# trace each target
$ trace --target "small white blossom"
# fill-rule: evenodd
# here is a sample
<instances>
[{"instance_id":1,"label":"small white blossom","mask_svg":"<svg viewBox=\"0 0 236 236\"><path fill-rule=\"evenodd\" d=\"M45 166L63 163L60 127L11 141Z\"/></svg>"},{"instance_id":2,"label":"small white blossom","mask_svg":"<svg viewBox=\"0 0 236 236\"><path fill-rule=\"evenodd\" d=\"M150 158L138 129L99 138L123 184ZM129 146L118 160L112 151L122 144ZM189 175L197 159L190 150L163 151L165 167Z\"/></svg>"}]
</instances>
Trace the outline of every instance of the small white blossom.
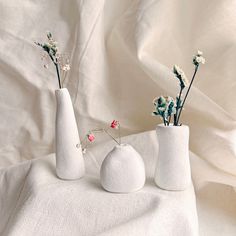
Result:
<instances>
[{"instance_id":1,"label":"small white blossom","mask_svg":"<svg viewBox=\"0 0 236 236\"><path fill-rule=\"evenodd\" d=\"M196 60L199 64L202 63L200 64L205 64L205 58L204 58L201 56L197 57L196 56Z\"/></svg>"},{"instance_id":2,"label":"small white blossom","mask_svg":"<svg viewBox=\"0 0 236 236\"><path fill-rule=\"evenodd\" d=\"M198 50L196 55L194 55L193 59L193 63L196 67L197 66L200 64L205 64L205 60L206 61L204 57L202 55L204 54L202 52Z\"/></svg>"},{"instance_id":3,"label":"small white blossom","mask_svg":"<svg viewBox=\"0 0 236 236\"><path fill-rule=\"evenodd\" d=\"M163 111L163 113L166 109L166 107L159 107L159 109L158 107L159 111Z\"/></svg>"},{"instance_id":4,"label":"small white blossom","mask_svg":"<svg viewBox=\"0 0 236 236\"><path fill-rule=\"evenodd\" d=\"M199 49L197 52L197 53L198 56L202 56L203 52L202 53Z\"/></svg>"},{"instance_id":5,"label":"small white blossom","mask_svg":"<svg viewBox=\"0 0 236 236\"><path fill-rule=\"evenodd\" d=\"M62 65L62 70L65 71L69 71L70 70L70 66L71 65L67 64L63 66Z\"/></svg>"}]
</instances>

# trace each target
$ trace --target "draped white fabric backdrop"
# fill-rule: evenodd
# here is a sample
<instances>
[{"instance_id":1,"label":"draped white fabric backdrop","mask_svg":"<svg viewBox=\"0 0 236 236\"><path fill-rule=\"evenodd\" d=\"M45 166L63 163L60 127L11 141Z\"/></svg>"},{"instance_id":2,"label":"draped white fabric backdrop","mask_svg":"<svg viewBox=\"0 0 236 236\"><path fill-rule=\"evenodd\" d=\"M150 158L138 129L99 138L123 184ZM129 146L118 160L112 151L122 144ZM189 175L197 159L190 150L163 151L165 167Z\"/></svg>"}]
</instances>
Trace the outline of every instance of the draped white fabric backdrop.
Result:
<instances>
[{"instance_id":1,"label":"draped white fabric backdrop","mask_svg":"<svg viewBox=\"0 0 236 236\"><path fill-rule=\"evenodd\" d=\"M57 83L53 66L46 70L42 66L40 49L34 45L32 41L42 39L47 30L51 30L63 52L68 52L71 56L71 70L63 84L68 88L72 97L81 137L90 129L103 125L115 118L122 123L122 135L132 134L154 129L160 120L151 116L153 98L163 94L175 96L179 85L171 73L172 64L177 64L185 70L187 76L191 77L194 68L191 62L193 54L199 49L205 53L206 65L201 66L182 117L182 122L190 126L191 134L190 140L191 162L194 183L196 191L201 235L236 235L236 115L236 81L235 76L236 42L236 0L230 0L194 0L178 0L174 1L154 0L90 0L82 1L71 0L67 1L59 0L44 1L26 0L22 1L10 0L0 0L0 131L0 165L4 167L54 152L54 134L55 102L54 93Z\"/></svg>"}]
</instances>

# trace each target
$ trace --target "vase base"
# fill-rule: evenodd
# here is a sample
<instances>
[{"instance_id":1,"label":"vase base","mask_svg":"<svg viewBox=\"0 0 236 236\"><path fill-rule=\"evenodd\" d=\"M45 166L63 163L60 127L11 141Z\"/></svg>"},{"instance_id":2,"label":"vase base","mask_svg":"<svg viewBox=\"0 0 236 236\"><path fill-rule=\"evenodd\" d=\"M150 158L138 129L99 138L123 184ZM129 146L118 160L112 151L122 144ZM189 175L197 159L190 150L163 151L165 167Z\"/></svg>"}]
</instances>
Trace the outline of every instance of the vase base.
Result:
<instances>
[{"instance_id":1,"label":"vase base","mask_svg":"<svg viewBox=\"0 0 236 236\"><path fill-rule=\"evenodd\" d=\"M105 191L116 194L126 194L139 191L140 190L145 186L143 185L144 186L140 186L140 187L129 190L124 191L114 190L109 190L105 188L102 186Z\"/></svg>"},{"instance_id":2,"label":"vase base","mask_svg":"<svg viewBox=\"0 0 236 236\"><path fill-rule=\"evenodd\" d=\"M85 173L86 172L81 170L80 173L80 174L71 175L67 174L69 175L65 174L61 174L56 171L56 174L59 179L64 180L71 181L80 179L84 177Z\"/></svg>"},{"instance_id":3,"label":"vase base","mask_svg":"<svg viewBox=\"0 0 236 236\"><path fill-rule=\"evenodd\" d=\"M167 191L171 191L175 192L176 191L181 191L179 192L184 191L187 189L191 186L191 183L190 183L187 185L183 187L178 187L180 188L176 187L163 187L159 185L159 184L154 181L157 187L163 190Z\"/></svg>"},{"instance_id":4,"label":"vase base","mask_svg":"<svg viewBox=\"0 0 236 236\"><path fill-rule=\"evenodd\" d=\"M83 176L74 178L69 178L61 177L57 175L57 178L61 180L69 181L73 181L78 180L82 178L83 178Z\"/></svg>"}]
</instances>

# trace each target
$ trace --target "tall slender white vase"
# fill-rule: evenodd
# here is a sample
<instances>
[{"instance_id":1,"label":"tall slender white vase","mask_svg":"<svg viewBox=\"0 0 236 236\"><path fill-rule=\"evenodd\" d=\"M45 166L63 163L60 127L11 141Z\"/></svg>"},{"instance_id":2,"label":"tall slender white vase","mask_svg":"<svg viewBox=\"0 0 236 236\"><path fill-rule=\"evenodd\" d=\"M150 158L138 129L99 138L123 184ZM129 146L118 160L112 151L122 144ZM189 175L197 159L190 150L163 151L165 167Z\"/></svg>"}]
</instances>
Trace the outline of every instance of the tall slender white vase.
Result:
<instances>
[{"instance_id":1,"label":"tall slender white vase","mask_svg":"<svg viewBox=\"0 0 236 236\"><path fill-rule=\"evenodd\" d=\"M80 142L73 106L71 100L70 94L66 88L62 88L55 91L56 101L57 102L56 119L55 135L56 139L56 172L58 177L62 179L68 180L72 180L81 178L85 173L85 169L83 156L81 148L77 148L76 145Z\"/></svg>"},{"instance_id":2,"label":"tall slender white vase","mask_svg":"<svg viewBox=\"0 0 236 236\"><path fill-rule=\"evenodd\" d=\"M178 191L185 190L191 183L191 174L189 156L189 126L170 126L158 125L156 129L159 145L159 151L156 168L155 177L155 183L161 188L167 190Z\"/></svg>"},{"instance_id":3,"label":"tall slender white vase","mask_svg":"<svg viewBox=\"0 0 236 236\"><path fill-rule=\"evenodd\" d=\"M103 162L101 167L100 174L100 178L102 187L106 190L110 192L119 193L127 193L136 191L140 189L144 186L145 182L145 168L143 160L139 153L129 144L120 144L122 145L117 145L108 153Z\"/></svg>"}]
</instances>

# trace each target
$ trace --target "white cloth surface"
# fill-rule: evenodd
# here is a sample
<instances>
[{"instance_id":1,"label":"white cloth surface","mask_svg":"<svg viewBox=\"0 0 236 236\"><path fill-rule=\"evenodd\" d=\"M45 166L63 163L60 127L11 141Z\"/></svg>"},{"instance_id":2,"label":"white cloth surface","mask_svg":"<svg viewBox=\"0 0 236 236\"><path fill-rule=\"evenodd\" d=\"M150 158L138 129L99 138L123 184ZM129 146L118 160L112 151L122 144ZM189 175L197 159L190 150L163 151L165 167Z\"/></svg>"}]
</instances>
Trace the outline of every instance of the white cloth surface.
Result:
<instances>
[{"instance_id":1,"label":"white cloth surface","mask_svg":"<svg viewBox=\"0 0 236 236\"><path fill-rule=\"evenodd\" d=\"M236 127L235 59L236 19L235 14L236 0L178 0L174 1L158 0L70 0L66 1L60 0L41 1L29 0L20 1L12 0L0 0L0 128L0 164L2 168L15 165L22 161L40 157L54 152L55 97L53 92L57 87L55 71L52 65L48 70L44 70L40 61L41 51L32 43L34 39L40 40L47 30L51 30L63 52L68 52L71 56L71 71L63 83L69 90L74 104L80 135L83 136L89 129L102 126L116 118L122 123L122 135L133 134L154 129L159 120L151 116L153 98L162 94L176 95L178 83L172 77L170 68L175 64L181 65L189 78L193 70L190 60L197 49L202 50L207 61L206 65L201 67L183 113L182 122L190 127L190 144L192 173L196 192L199 217L200 235L209 236L234 236L236 232ZM7 190L11 189L17 193L21 186L17 184L20 179L13 170L8 176L6 192L1 191L1 200L6 198ZM16 200L14 195L11 204ZM27 168L24 164L21 169Z\"/></svg>"},{"instance_id":2,"label":"white cloth surface","mask_svg":"<svg viewBox=\"0 0 236 236\"><path fill-rule=\"evenodd\" d=\"M115 236L119 236L123 235L128 236L193 236L198 235L198 222L197 218L195 196L193 186L186 191L172 192L165 191L156 187L152 178L148 177L145 187L140 191L128 194L115 194L107 192L101 188L99 180L99 169L100 163L93 158L94 154L102 160L105 154L104 149L98 147L91 151L85 156L87 171L86 176L82 179L74 181L64 181L57 178L55 171L55 158L54 154L41 158L30 161L5 169L0 172L0 182L1 196L4 190L5 197L1 198L0 225L0 235L23 236L62 236L66 235L75 236L95 236L100 235ZM131 143L138 148L145 160L146 167L149 176L153 176L153 162L156 158L157 144L155 131L143 133L137 136L129 136L123 141ZM104 144L107 149L113 147L113 143Z\"/></svg>"}]
</instances>

